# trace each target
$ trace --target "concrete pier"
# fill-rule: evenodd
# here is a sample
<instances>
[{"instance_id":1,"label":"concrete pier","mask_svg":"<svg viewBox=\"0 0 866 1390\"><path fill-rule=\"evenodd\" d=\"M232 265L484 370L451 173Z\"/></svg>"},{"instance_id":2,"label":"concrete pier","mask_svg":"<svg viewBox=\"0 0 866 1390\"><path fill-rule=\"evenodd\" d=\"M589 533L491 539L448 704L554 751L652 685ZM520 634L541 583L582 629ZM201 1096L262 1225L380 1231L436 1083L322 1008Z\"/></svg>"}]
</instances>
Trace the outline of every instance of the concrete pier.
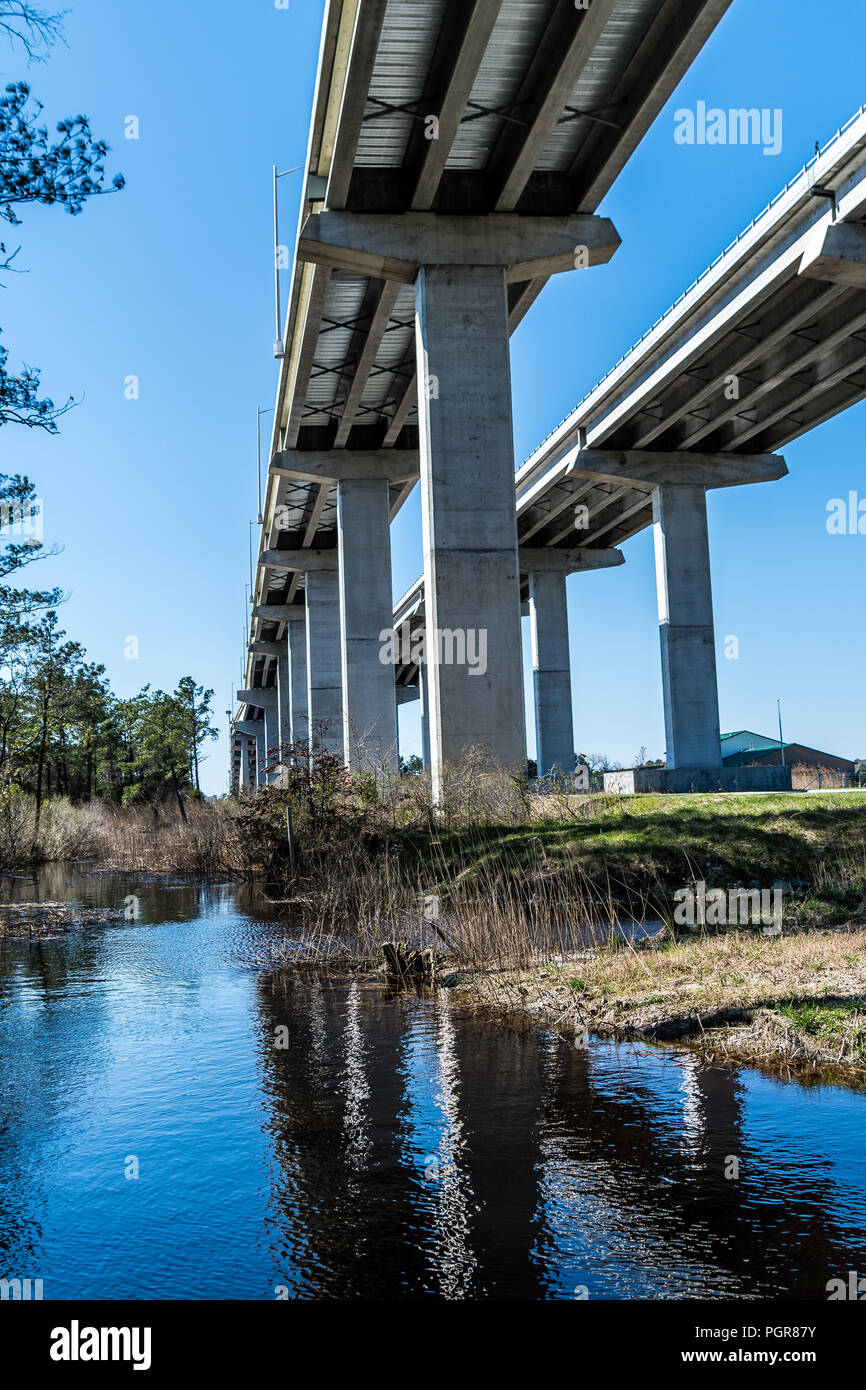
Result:
<instances>
[{"instance_id":1,"label":"concrete pier","mask_svg":"<svg viewBox=\"0 0 866 1390\"><path fill-rule=\"evenodd\" d=\"M307 743L309 739L307 657L306 616L304 611L293 617L288 625L290 700L290 740L294 743Z\"/></svg>"},{"instance_id":2,"label":"concrete pier","mask_svg":"<svg viewBox=\"0 0 866 1390\"><path fill-rule=\"evenodd\" d=\"M239 739L240 755L239 791L242 793L250 791L251 785L250 760L250 742L248 736L242 734Z\"/></svg>"},{"instance_id":3,"label":"concrete pier","mask_svg":"<svg viewBox=\"0 0 866 1390\"><path fill-rule=\"evenodd\" d=\"M265 769L266 765L266 740L265 723L262 719L260 728L255 735L255 780L257 788L266 785Z\"/></svg>"},{"instance_id":4,"label":"concrete pier","mask_svg":"<svg viewBox=\"0 0 866 1390\"><path fill-rule=\"evenodd\" d=\"M505 768L524 771L526 757L521 669L522 659L506 281L506 270L488 266L426 266L415 283L418 372L426 627L425 650L431 715L430 753L434 798L441 793L444 763L458 760L469 747L482 743Z\"/></svg>"},{"instance_id":5,"label":"concrete pier","mask_svg":"<svg viewBox=\"0 0 866 1390\"><path fill-rule=\"evenodd\" d=\"M283 649L277 659L278 726L278 741L281 749L291 742L291 702L289 645L287 636L281 645Z\"/></svg>"},{"instance_id":6,"label":"concrete pier","mask_svg":"<svg viewBox=\"0 0 866 1390\"><path fill-rule=\"evenodd\" d=\"M311 745L320 749L343 756L342 672L338 569L334 566L327 569L311 569L306 572L306 605L307 707Z\"/></svg>"},{"instance_id":7,"label":"concrete pier","mask_svg":"<svg viewBox=\"0 0 866 1390\"><path fill-rule=\"evenodd\" d=\"M665 722L667 769L716 769L721 767L721 744L705 487L664 482L653 488L652 498Z\"/></svg>"},{"instance_id":8,"label":"concrete pier","mask_svg":"<svg viewBox=\"0 0 866 1390\"><path fill-rule=\"evenodd\" d=\"M538 776L545 776L554 771L569 774L574 770L575 755L566 586L566 576L560 572L535 573L530 574L530 612Z\"/></svg>"},{"instance_id":9,"label":"concrete pier","mask_svg":"<svg viewBox=\"0 0 866 1390\"><path fill-rule=\"evenodd\" d=\"M387 477L343 479L338 484L339 597L342 659L341 668L343 736L345 763L352 772L396 772L398 764L397 722L393 665L381 662L382 632L390 630L393 610L390 543L389 484Z\"/></svg>"},{"instance_id":10,"label":"concrete pier","mask_svg":"<svg viewBox=\"0 0 866 1390\"><path fill-rule=\"evenodd\" d=\"M423 663L419 668L420 708L421 753L423 768L425 772L430 770L431 751L429 697L429 687L426 667Z\"/></svg>"},{"instance_id":11,"label":"concrete pier","mask_svg":"<svg viewBox=\"0 0 866 1390\"><path fill-rule=\"evenodd\" d=\"M271 704L265 707L264 715L266 751L265 755L266 761L265 784L269 785L274 784L278 779L278 773L276 765L280 740L279 719L279 705L276 698Z\"/></svg>"}]
</instances>

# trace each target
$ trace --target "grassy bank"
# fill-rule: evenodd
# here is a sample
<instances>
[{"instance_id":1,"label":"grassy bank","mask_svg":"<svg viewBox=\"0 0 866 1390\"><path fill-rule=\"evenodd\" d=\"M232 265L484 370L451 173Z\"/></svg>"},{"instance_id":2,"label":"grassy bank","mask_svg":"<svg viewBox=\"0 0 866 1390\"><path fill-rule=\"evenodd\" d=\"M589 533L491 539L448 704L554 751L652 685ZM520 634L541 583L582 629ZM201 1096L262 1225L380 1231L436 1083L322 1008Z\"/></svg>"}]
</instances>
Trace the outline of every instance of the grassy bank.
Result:
<instances>
[{"instance_id":1,"label":"grassy bank","mask_svg":"<svg viewBox=\"0 0 866 1390\"><path fill-rule=\"evenodd\" d=\"M494 773L456 778L443 814L434 816L424 778L401 778L384 796L330 767L289 790L270 789L238 802L190 803L183 818L174 808L74 808L59 800L45 807L37 841L28 841L27 804L18 803L19 826L0 828L5 866L14 868L16 843L30 846L32 861L86 859L122 871L257 876L286 922L287 960L299 961L299 937L307 958L373 966L389 940L435 953L439 970L477 1003L603 1034L664 1040L684 1037L728 1055L782 1059L787 1066L864 1068L864 1009L866 988L866 794L657 797L532 797L515 781ZM710 889L778 891L780 937L767 937L754 922L689 936L674 919L678 895L701 884ZM663 923L653 942L631 942L633 923ZM293 858L286 833L289 809L294 832Z\"/></svg>"},{"instance_id":2,"label":"grassy bank","mask_svg":"<svg viewBox=\"0 0 866 1390\"><path fill-rule=\"evenodd\" d=\"M839 1071L866 1087L866 931L814 931L778 938L734 934L589 951L529 968L446 972L444 979L459 999L573 1032L579 1044L586 1035L692 1043L714 1056L784 1065L798 1074L831 1076Z\"/></svg>"},{"instance_id":3,"label":"grassy bank","mask_svg":"<svg viewBox=\"0 0 866 1390\"><path fill-rule=\"evenodd\" d=\"M533 804L531 820L449 829L413 841L414 868L446 890L456 882L486 887L492 879L514 882L528 878L550 890L577 877L605 901L613 900L627 915L667 917L676 890L698 879L716 887L769 887L781 879L794 889L786 906L786 922L817 927L866 920L866 791L834 795L734 795L565 798L544 798Z\"/></svg>"}]
</instances>

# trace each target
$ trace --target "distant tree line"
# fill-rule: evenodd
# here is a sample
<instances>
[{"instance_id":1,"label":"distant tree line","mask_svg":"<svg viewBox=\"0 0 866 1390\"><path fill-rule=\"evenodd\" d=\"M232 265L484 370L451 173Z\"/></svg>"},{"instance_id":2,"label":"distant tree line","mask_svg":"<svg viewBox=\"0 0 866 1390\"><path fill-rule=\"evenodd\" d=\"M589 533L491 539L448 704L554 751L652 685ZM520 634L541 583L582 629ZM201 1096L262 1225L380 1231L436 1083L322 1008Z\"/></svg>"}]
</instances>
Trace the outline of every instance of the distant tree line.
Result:
<instances>
[{"instance_id":1,"label":"distant tree line","mask_svg":"<svg viewBox=\"0 0 866 1390\"><path fill-rule=\"evenodd\" d=\"M210 720L212 693L185 676L171 694L147 686L132 698L122 699L112 693L102 666L88 662L85 650L59 627L56 609L65 599L60 589L37 590L19 586L23 569L52 553L35 536L39 506L33 484L23 475L0 473L0 758L0 795L27 791L35 797L37 831L45 799L58 794L80 803L95 797L118 804L175 799L184 817L183 793L198 792L203 744L218 735ZM21 210L33 203L59 207L76 216L92 198L124 188L123 175L106 175L107 143L93 138L87 117L79 114L61 119L51 133L41 119L42 107L25 81L13 81L0 94L0 222L13 229L21 225ZM7 348L0 342L0 426L18 425L56 435L59 419L74 403L71 397L59 406L42 391L38 367L11 365ZM0 0L0 34L28 63L42 61L62 33L62 14L47 12L25 0ZM17 262L20 249L0 240L0 270L11 276L23 269Z\"/></svg>"},{"instance_id":2,"label":"distant tree line","mask_svg":"<svg viewBox=\"0 0 866 1390\"><path fill-rule=\"evenodd\" d=\"M5 610L0 636L0 789L18 788L35 796L37 828L45 798L61 794L77 804L94 798L117 804L174 800L184 817L183 794L200 792L200 768L204 745L218 734L210 719L213 693L186 676L171 693L146 687L130 698L120 698L111 691L104 667L88 661L84 648L64 634L52 609L34 619L24 621Z\"/></svg>"}]
</instances>

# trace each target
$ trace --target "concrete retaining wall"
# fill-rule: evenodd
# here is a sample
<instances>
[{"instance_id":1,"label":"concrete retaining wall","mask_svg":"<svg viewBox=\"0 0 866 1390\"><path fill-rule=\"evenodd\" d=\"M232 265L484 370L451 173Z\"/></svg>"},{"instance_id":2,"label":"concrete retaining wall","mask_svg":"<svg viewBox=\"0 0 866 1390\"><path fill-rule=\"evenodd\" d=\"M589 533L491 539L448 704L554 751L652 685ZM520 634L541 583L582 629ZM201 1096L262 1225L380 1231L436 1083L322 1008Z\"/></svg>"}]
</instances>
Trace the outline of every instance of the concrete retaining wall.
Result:
<instances>
[{"instance_id":1,"label":"concrete retaining wall","mask_svg":"<svg viewBox=\"0 0 866 1390\"><path fill-rule=\"evenodd\" d=\"M689 769L645 768L604 773L604 791L628 796L637 793L781 792L793 790L791 768L778 765L768 767Z\"/></svg>"}]
</instances>

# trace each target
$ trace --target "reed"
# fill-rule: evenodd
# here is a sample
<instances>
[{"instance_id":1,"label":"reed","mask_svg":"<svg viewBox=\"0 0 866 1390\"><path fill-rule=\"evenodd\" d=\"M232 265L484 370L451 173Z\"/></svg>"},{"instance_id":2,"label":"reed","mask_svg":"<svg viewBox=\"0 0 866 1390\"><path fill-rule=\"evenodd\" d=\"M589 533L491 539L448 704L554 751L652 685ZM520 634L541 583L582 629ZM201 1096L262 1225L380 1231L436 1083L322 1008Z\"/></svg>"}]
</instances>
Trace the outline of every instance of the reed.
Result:
<instances>
[{"instance_id":1,"label":"reed","mask_svg":"<svg viewBox=\"0 0 866 1390\"><path fill-rule=\"evenodd\" d=\"M222 873L247 874L255 872L256 866L249 858L234 803L189 803L184 821L176 809L153 807L114 807L97 802L75 807L62 797L44 803L37 832L33 798L19 794L0 799L0 868L12 869L40 863L89 859L122 871L177 872L205 875Z\"/></svg>"}]
</instances>

